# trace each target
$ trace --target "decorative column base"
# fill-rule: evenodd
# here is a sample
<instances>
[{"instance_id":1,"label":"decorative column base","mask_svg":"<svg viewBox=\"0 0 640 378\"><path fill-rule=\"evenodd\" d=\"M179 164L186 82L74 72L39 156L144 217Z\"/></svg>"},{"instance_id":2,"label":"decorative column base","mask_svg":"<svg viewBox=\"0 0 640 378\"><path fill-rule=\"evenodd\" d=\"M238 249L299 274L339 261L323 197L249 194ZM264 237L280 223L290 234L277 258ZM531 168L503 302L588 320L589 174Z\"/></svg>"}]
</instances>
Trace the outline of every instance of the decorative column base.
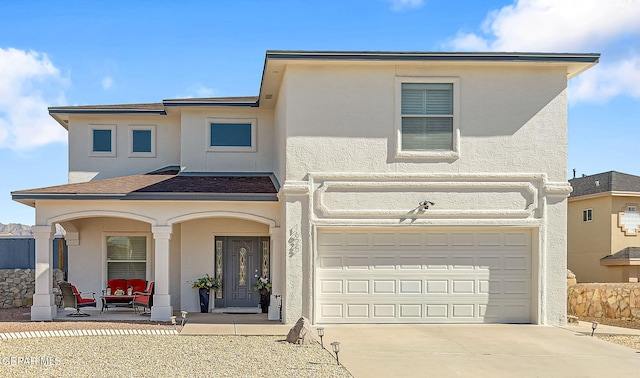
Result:
<instances>
[{"instance_id":1,"label":"decorative column base","mask_svg":"<svg viewBox=\"0 0 640 378\"><path fill-rule=\"evenodd\" d=\"M52 294L34 294L33 299L33 304L31 307L31 321L42 321L53 320L57 315L57 308L54 304L54 299Z\"/></svg>"},{"instance_id":2,"label":"decorative column base","mask_svg":"<svg viewBox=\"0 0 640 378\"><path fill-rule=\"evenodd\" d=\"M163 306L153 305L151 309L151 315L150 320L157 321L170 321L170 319L173 314L173 307L171 306Z\"/></svg>"}]
</instances>

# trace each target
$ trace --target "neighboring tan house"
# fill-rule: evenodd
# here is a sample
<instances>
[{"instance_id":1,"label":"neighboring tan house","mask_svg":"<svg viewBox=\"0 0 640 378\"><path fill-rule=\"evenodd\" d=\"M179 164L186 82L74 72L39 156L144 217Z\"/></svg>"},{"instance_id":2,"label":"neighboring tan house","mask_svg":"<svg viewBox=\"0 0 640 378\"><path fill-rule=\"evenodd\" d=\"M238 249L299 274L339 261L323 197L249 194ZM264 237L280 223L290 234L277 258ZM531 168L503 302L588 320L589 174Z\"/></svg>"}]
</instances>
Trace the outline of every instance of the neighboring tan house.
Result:
<instances>
[{"instance_id":1,"label":"neighboring tan house","mask_svg":"<svg viewBox=\"0 0 640 378\"><path fill-rule=\"evenodd\" d=\"M574 189L569 198L568 209L568 268L573 271L578 282L638 282L640 274L640 177L613 171L568 180Z\"/></svg>"},{"instance_id":2,"label":"neighboring tan house","mask_svg":"<svg viewBox=\"0 0 640 378\"><path fill-rule=\"evenodd\" d=\"M257 306L259 297L250 287L260 275L273 281L273 294L283 296L283 321L290 324L305 315L314 323L511 323L564 324L566 313L566 202L571 189L567 181L567 80L598 63L599 54L484 53L432 53L267 51L258 97L173 99L151 104L51 107L48 112L69 132L69 185L13 192L13 200L35 207L38 273L32 320L51 319L56 313L51 294L49 241L53 224L63 224L69 249L69 280L85 291L101 291L109 277L138 276L157 283L151 319L167 320L174 309L197 311L199 298L189 282L208 273L222 279L223 287L215 293L215 308Z\"/></svg>"}]
</instances>

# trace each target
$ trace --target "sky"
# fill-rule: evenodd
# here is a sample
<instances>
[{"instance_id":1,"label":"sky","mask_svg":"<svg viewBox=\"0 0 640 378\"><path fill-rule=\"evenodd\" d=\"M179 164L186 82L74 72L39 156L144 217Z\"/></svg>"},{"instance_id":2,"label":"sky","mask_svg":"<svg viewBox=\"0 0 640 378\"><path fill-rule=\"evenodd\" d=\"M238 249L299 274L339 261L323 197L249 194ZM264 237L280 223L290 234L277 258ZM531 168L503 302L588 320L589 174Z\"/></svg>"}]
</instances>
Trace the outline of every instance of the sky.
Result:
<instances>
[{"instance_id":1,"label":"sky","mask_svg":"<svg viewBox=\"0 0 640 378\"><path fill-rule=\"evenodd\" d=\"M22 1L0 0L0 162L4 173L0 178L0 223L35 224L35 212L31 207L12 201L10 192L67 183L68 163L67 132L48 115L48 106L159 102L168 98L258 95L266 50L418 51L422 52L465 51L601 53L600 64L569 82L569 174L592 174L613 170L640 176L640 0L347 0L305 1L301 0L129 1Z\"/></svg>"}]
</instances>

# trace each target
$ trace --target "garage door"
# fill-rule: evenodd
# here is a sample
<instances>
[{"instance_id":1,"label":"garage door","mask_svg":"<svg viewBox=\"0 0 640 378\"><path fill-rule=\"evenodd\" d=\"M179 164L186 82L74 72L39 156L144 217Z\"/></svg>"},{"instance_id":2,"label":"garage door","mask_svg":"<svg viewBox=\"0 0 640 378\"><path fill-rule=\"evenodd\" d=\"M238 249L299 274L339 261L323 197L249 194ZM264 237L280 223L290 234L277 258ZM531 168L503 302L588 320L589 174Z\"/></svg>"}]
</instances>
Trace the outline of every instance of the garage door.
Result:
<instances>
[{"instance_id":1,"label":"garage door","mask_svg":"<svg viewBox=\"0 0 640 378\"><path fill-rule=\"evenodd\" d=\"M320 231L318 235L315 290L315 306L316 322L325 323L529 323L531 319L531 235L529 230L475 230L407 232L389 231Z\"/></svg>"}]
</instances>

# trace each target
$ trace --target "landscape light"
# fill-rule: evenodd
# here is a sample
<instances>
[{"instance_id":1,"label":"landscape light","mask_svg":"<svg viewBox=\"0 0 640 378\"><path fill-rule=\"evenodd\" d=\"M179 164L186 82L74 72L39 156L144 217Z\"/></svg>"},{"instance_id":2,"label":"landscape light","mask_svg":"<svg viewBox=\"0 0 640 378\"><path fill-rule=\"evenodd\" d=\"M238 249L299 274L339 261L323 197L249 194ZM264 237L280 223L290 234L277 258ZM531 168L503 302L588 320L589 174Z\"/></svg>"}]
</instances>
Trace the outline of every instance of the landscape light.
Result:
<instances>
[{"instance_id":1,"label":"landscape light","mask_svg":"<svg viewBox=\"0 0 640 378\"><path fill-rule=\"evenodd\" d=\"M598 325L598 322L594 321L592 323L592 332L591 336L593 337L593 336Z\"/></svg>"},{"instance_id":2,"label":"landscape light","mask_svg":"<svg viewBox=\"0 0 640 378\"><path fill-rule=\"evenodd\" d=\"M317 328L317 332L319 337L320 337L321 341L321 345L324 350L323 342L324 330L324 328L320 327L321 328Z\"/></svg>"},{"instance_id":3,"label":"landscape light","mask_svg":"<svg viewBox=\"0 0 640 378\"><path fill-rule=\"evenodd\" d=\"M338 365L340 365L338 355L340 348L340 342L335 341L331 343L332 349L336 356L336 360Z\"/></svg>"}]
</instances>

